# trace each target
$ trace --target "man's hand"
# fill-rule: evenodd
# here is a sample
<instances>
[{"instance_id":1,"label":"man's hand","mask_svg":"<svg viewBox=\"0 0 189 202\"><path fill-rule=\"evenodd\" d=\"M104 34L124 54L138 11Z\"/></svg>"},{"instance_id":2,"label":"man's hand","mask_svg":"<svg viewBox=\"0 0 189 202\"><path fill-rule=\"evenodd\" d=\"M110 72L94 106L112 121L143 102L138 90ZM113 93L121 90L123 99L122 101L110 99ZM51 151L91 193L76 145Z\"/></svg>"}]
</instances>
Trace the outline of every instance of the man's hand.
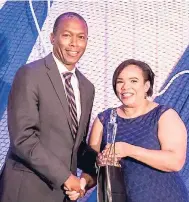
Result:
<instances>
[{"instance_id":1,"label":"man's hand","mask_svg":"<svg viewBox=\"0 0 189 202\"><path fill-rule=\"evenodd\" d=\"M84 178L81 178L80 181L80 191L79 192L75 191L71 191L66 188L68 187L64 187L64 188L66 191L66 193L70 199L71 200L77 200L79 198L83 197L85 195L85 191L86 181Z\"/></svg>"},{"instance_id":2,"label":"man's hand","mask_svg":"<svg viewBox=\"0 0 189 202\"><path fill-rule=\"evenodd\" d=\"M75 176L71 174L69 178L68 178L64 184L64 189L71 191L75 191L79 193L81 188L80 185L80 179Z\"/></svg>"}]
</instances>

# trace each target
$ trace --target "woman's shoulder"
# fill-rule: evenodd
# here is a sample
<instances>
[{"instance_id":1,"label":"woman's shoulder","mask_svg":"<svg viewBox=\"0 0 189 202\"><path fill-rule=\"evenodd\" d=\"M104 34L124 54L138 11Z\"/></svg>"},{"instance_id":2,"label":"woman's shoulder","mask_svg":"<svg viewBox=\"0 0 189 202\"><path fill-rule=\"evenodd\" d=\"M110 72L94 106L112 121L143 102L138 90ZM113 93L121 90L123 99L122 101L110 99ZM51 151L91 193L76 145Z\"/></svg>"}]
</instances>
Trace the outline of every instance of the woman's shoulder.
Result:
<instances>
[{"instance_id":1,"label":"woman's shoulder","mask_svg":"<svg viewBox=\"0 0 189 202\"><path fill-rule=\"evenodd\" d=\"M105 114L103 115L107 114L111 114L110 113L113 108L108 108L104 110L99 113L98 115L101 114Z\"/></svg>"},{"instance_id":2,"label":"woman's shoulder","mask_svg":"<svg viewBox=\"0 0 189 202\"><path fill-rule=\"evenodd\" d=\"M100 120L103 124L104 122L104 120L109 120L110 114L113 108L108 108L98 114L97 116Z\"/></svg>"},{"instance_id":3,"label":"woman's shoulder","mask_svg":"<svg viewBox=\"0 0 189 202\"><path fill-rule=\"evenodd\" d=\"M176 112L171 106L164 104L158 104L156 108L157 108L157 112L158 110L160 114L162 114L167 111L175 111Z\"/></svg>"},{"instance_id":4,"label":"woman's shoulder","mask_svg":"<svg viewBox=\"0 0 189 202\"><path fill-rule=\"evenodd\" d=\"M172 116L177 115L178 115L177 111L170 106L165 104L162 104L154 103L154 107L153 110L156 114L158 117L158 119L164 115L165 114L169 116L174 115Z\"/></svg>"}]
</instances>

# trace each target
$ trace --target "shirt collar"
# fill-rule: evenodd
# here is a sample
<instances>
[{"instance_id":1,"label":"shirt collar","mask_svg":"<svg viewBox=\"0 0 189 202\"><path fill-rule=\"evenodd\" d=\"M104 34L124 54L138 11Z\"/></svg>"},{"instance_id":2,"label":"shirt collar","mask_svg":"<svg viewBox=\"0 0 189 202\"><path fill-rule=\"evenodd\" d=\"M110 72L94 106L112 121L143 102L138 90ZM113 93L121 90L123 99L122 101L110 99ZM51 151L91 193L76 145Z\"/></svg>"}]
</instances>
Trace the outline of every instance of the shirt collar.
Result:
<instances>
[{"instance_id":1,"label":"shirt collar","mask_svg":"<svg viewBox=\"0 0 189 202\"><path fill-rule=\"evenodd\" d=\"M53 52L52 55L58 68L60 74L62 74L66 72L70 72L73 73L74 77L75 75L75 69L77 68L75 68L72 70L71 71L67 69L65 65L59 60L58 60L54 54Z\"/></svg>"}]
</instances>

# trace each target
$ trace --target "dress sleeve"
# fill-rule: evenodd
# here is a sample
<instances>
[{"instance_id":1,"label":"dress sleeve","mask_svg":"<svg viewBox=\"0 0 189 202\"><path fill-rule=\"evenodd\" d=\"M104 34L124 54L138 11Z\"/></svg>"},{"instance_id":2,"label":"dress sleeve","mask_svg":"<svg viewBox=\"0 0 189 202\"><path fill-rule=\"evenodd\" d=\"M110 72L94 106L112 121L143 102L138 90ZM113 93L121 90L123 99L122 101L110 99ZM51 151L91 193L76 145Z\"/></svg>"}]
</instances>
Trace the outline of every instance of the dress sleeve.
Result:
<instances>
[{"instance_id":1,"label":"dress sleeve","mask_svg":"<svg viewBox=\"0 0 189 202\"><path fill-rule=\"evenodd\" d=\"M158 121L159 120L162 114L168 110L172 108L171 107L166 105L159 105L158 112L157 116L158 115L157 119L158 117Z\"/></svg>"},{"instance_id":2,"label":"dress sleeve","mask_svg":"<svg viewBox=\"0 0 189 202\"><path fill-rule=\"evenodd\" d=\"M97 117L98 117L100 121L104 126L105 115L105 114L106 113L102 112L100 113L99 113Z\"/></svg>"},{"instance_id":3,"label":"dress sleeve","mask_svg":"<svg viewBox=\"0 0 189 202\"><path fill-rule=\"evenodd\" d=\"M109 108L104 111L99 113L97 116L102 124L104 128L105 126L105 129L108 122L110 119L110 114L112 109L110 108Z\"/></svg>"}]
</instances>

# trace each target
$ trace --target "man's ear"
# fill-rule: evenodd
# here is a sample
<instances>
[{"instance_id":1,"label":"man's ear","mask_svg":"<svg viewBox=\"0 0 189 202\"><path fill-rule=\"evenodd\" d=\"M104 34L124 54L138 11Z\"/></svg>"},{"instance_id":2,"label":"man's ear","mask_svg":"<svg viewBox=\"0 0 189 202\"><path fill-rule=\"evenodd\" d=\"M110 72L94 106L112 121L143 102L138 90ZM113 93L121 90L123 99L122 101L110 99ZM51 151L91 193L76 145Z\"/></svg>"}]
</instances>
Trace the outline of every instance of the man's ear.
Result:
<instances>
[{"instance_id":1,"label":"man's ear","mask_svg":"<svg viewBox=\"0 0 189 202\"><path fill-rule=\"evenodd\" d=\"M52 45L54 45L54 33L51 33L50 36L50 40Z\"/></svg>"}]
</instances>

